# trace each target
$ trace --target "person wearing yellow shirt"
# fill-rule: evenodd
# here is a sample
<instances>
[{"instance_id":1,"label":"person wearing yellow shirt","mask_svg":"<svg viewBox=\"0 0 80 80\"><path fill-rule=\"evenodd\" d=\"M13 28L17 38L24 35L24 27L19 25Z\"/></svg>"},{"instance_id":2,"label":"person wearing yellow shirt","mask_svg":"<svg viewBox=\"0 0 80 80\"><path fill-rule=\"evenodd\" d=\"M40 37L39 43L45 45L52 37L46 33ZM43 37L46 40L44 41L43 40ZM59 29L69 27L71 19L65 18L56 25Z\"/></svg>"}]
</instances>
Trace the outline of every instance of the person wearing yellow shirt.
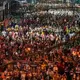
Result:
<instances>
[{"instance_id":1,"label":"person wearing yellow shirt","mask_svg":"<svg viewBox=\"0 0 80 80\"><path fill-rule=\"evenodd\" d=\"M41 66L42 70L43 69L47 66L46 65L44 62Z\"/></svg>"}]
</instances>

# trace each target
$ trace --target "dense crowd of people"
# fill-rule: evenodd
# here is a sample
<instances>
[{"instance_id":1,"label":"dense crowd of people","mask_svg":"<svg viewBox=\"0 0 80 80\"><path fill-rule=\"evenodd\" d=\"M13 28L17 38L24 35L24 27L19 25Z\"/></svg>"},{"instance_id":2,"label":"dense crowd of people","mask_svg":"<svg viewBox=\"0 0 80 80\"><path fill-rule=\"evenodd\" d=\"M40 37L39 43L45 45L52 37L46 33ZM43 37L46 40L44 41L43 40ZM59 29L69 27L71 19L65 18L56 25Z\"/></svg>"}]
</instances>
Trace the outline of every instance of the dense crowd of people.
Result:
<instances>
[{"instance_id":1,"label":"dense crowd of people","mask_svg":"<svg viewBox=\"0 0 80 80\"><path fill-rule=\"evenodd\" d=\"M67 41L72 40L77 37L79 37L80 38L80 34L78 34L76 33L80 31L80 29L76 22L74 24L74 19L71 23L71 21L66 19L57 20L61 17L57 17L59 18L55 20L54 21L52 15L51 17L47 16L49 17L40 17L36 18L37 21L35 25L34 21L35 23L35 18L29 20L27 19L26 21L26 19L19 24L13 22L6 27L5 27L4 23L0 28L0 35L1 33L0 40L0 80L80 80L80 40L79 38L77 42L78 45L75 46L75 42L70 43L70 44L68 45L72 47L65 48L66 45L62 45L63 44L61 43L69 42ZM56 44L59 47L54 47ZM69 19L71 19L70 17ZM62 44L59 45L58 44Z\"/></svg>"}]
</instances>

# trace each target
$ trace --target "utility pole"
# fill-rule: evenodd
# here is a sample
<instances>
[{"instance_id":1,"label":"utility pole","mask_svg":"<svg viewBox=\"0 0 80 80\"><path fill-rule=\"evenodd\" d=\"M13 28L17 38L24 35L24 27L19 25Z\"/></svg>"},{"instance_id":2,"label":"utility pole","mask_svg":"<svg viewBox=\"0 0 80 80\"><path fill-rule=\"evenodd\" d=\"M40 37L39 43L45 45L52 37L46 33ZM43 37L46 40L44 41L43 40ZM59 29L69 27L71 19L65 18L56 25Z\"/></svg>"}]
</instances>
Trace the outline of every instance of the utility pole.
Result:
<instances>
[{"instance_id":1,"label":"utility pole","mask_svg":"<svg viewBox=\"0 0 80 80\"><path fill-rule=\"evenodd\" d=\"M73 16L75 15L75 0L72 0L72 4Z\"/></svg>"},{"instance_id":2,"label":"utility pole","mask_svg":"<svg viewBox=\"0 0 80 80\"><path fill-rule=\"evenodd\" d=\"M7 1L4 1L3 4L3 20L4 20L6 16L5 15L5 7L7 3Z\"/></svg>"}]
</instances>

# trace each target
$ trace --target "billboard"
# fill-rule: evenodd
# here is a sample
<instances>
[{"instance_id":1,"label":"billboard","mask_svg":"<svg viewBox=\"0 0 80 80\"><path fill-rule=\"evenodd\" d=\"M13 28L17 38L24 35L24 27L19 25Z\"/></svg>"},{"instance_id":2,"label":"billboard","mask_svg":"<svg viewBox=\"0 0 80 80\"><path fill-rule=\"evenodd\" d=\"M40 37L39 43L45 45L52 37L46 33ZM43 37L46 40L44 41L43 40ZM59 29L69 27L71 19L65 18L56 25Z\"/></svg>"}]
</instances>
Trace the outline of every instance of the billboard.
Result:
<instances>
[{"instance_id":1,"label":"billboard","mask_svg":"<svg viewBox=\"0 0 80 80\"><path fill-rule=\"evenodd\" d=\"M33 4L37 2L36 0L27 0L27 2Z\"/></svg>"},{"instance_id":2,"label":"billboard","mask_svg":"<svg viewBox=\"0 0 80 80\"><path fill-rule=\"evenodd\" d=\"M76 0L75 3L80 4L80 0Z\"/></svg>"},{"instance_id":3,"label":"billboard","mask_svg":"<svg viewBox=\"0 0 80 80\"><path fill-rule=\"evenodd\" d=\"M71 0L72 3L75 3L80 4L80 0Z\"/></svg>"}]
</instances>

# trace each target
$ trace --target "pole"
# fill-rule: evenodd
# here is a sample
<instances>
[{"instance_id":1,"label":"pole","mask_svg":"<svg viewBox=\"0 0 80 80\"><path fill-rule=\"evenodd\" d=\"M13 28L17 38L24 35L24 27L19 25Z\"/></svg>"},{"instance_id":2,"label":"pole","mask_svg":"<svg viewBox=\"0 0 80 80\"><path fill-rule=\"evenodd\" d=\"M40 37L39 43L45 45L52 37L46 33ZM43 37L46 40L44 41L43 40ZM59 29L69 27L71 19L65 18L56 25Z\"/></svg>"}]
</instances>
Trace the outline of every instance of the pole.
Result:
<instances>
[{"instance_id":1,"label":"pole","mask_svg":"<svg viewBox=\"0 0 80 80\"><path fill-rule=\"evenodd\" d=\"M10 14L9 13L9 2L8 5L8 19Z\"/></svg>"}]
</instances>

